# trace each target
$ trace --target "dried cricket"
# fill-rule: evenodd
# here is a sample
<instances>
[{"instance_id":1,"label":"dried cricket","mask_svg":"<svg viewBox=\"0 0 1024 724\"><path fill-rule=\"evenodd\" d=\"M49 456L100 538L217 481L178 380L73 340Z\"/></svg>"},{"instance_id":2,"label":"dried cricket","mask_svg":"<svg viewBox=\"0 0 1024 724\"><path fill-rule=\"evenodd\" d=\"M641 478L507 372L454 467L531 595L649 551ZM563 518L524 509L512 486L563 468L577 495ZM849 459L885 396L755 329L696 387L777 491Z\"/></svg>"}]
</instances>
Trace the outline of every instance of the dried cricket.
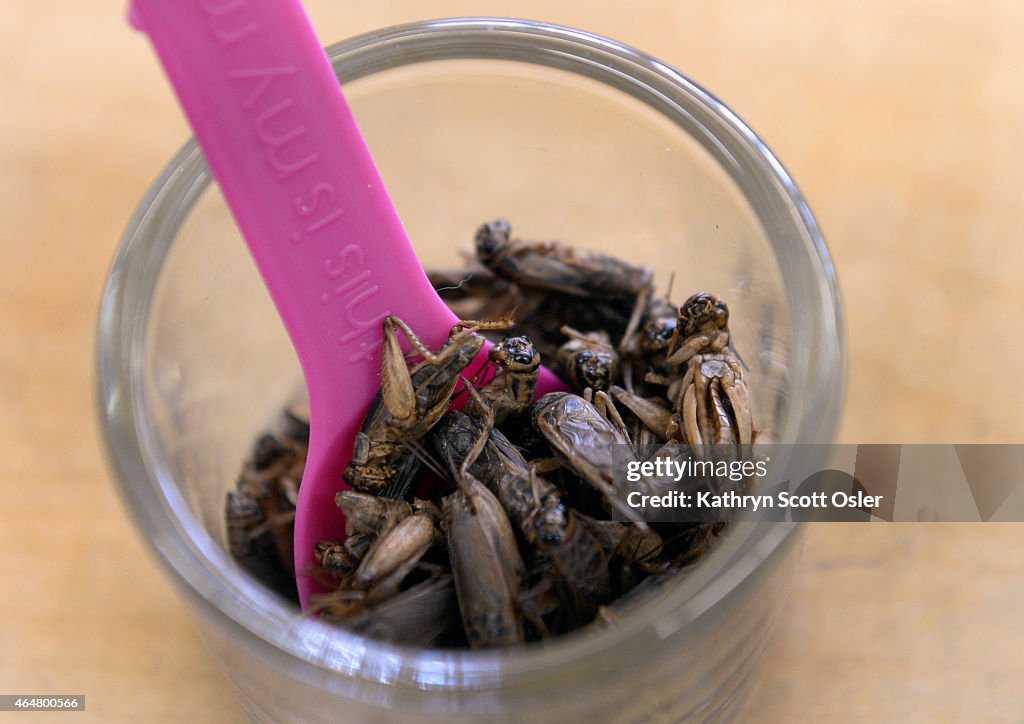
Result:
<instances>
[{"instance_id":1,"label":"dried cricket","mask_svg":"<svg viewBox=\"0 0 1024 724\"><path fill-rule=\"evenodd\" d=\"M485 433L481 424L465 413L453 410L447 414L433 434L434 447L450 469L459 470L465 465L468 472L477 480L486 481L486 485L498 498L509 517L517 527L525 520L534 502L532 490L521 484L521 477L528 472L525 459L498 429L492 430L477 452L476 447Z\"/></svg>"},{"instance_id":2,"label":"dried cricket","mask_svg":"<svg viewBox=\"0 0 1024 724\"><path fill-rule=\"evenodd\" d=\"M582 393L588 388L598 391L608 389L619 376L619 354L612 345L607 331L596 331L583 333L564 325L560 330L570 339L559 349L558 358L563 376L578 393Z\"/></svg>"},{"instance_id":3,"label":"dried cricket","mask_svg":"<svg viewBox=\"0 0 1024 724\"><path fill-rule=\"evenodd\" d=\"M510 523L497 498L469 473L460 476L460 489L443 499L444 527L447 536L451 566L463 625L470 648L517 644L524 641L523 619L516 604L525 570Z\"/></svg>"},{"instance_id":4,"label":"dried cricket","mask_svg":"<svg viewBox=\"0 0 1024 724\"><path fill-rule=\"evenodd\" d=\"M560 598L571 607L575 621L584 623L592 618L598 605L609 598L611 591L604 552L593 535L576 521L575 512L563 503L560 492L549 482L538 477L518 451L499 430L492 428L493 416L485 414L479 421L453 410L434 434L436 448L451 468L468 471L476 479L487 482L487 487L495 494L512 523L519 529L526 543L550 558L562 592Z\"/></svg>"},{"instance_id":5,"label":"dried cricket","mask_svg":"<svg viewBox=\"0 0 1024 724\"><path fill-rule=\"evenodd\" d=\"M676 366L698 353L716 353L724 351L731 340L728 329L729 311L725 303L717 296L702 292L692 295L679 309L678 324L668 348L668 361Z\"/></svg>"},{"instance_id":6,"label":"dried cricket","mask_svg":"<svg viewBox=\"0 0 1024 724\"><path fill-rule=\"evenodd\" d=\"M581 625L593 619L598 607L612 598L607 554L589 528L580 522L579 516L556 495L548 494L531 512L525 523L528 542L551 559L558 578L554 583L561 589L560 598L569 605L575 625Z\"/></svg>"},{"instance_id":7,"label":"dried cricket","mask_svg":"<svg viewBox=\"0 0 1024 724\"><path fill-rule=\"evenodd\" d=\"M246 492L228 491L226 498L226 513L227 535L229 549L233 556L241 560L249 558L257 552L259 535L266 532L263 513L255 497Z\"/></svg>"},{"instance_id":8,"label":"dried cricket","mask_svg":"<svg viewBox=\"0 0 1024 724\"><path fill-rule=\"evenodd\" d=\"M282 558L293 549L287 538L294 525L294 509L267 517L265 510L273 510L269 494L261 500L247 490L227 491L225 506L225 516L227 540L230 552L243 567L285 597L295 598L294 567Z\"/></svg>"},{"instance_id":9,"label":"dried cricket","mask_svg":"<svg viewBox=\"0 0 1024 724\"><path fill-rule=\"evenodd\" d=\"M436 568L420 561L439 537L437 529L440 512L434 504L418 501L412 506L399 501L381 499L383 510L364 499L375 497L346 491L349 495L339 495L342 505L353 512L349 528L353 531L342 545L334 541L320 541L314 554L320 566L318 580L335 590L331 593L317 595L314 600L316 608L339 622L344 622L397 597L415 570ZM357 554L350 553L349 540L369 540L369 544Z\"/></svg>"},{"instance_id":10,"label":"dried cricket","mask_svg":"<svg viewBox=\"0 0 1024 724\"><path fill-rule=\"evenodd\" d=\"M532 412L534 426L549 442L559 462L569 468L597 489L604 497L607 505L616 509L619 513L636 522L641 522L637 514L618 497L614 487L614 472L616 463L621 463L632 455L630 441L621 427L612 423L596 406L582 397L568 393L556 392L544 396L535 405ZM620 461L615 458L616 451L625 457Z\"/></svg>"},{"instance_id":11,"label":"dried cricket","mask_svg":"<svg viewBox=\"0 0 1024 724\"><path fill-rule=\"evenodd\" d=\"M462 372L482 349L485 339L473 333L481 329L507 329L512 323L507 320L488 322L460 322L452 328L449 338L436 353L431 351L406 324L396 317L390 316L384 319L384 344L381 367L381 391L356 438L352 457L345 470L345 481L355 489L400 498L407 493L420 466L420 460L409 446L423 437L446 411ZM423 361L409 370L398 339L400 329Z\"/></svg>"},{"instance_id":12,"label":"dried cricket","mask_svg":"<svg viewBox=\"0 0 1024 724\"><path fill-rule=\"evenodd\" d=\"M686 363L686 372L678 382L670 385L668 394L674 401L675 412L669 432L670 439L689 443L698 457L708 457L707 445L739 446L739 453L748 450L755 437L749 392L744 381L741 363L731 349L728 327L729 309L722 300L710 294L700 293L691 297L680 307L678 332L682 343L670 345L668 363L675 365Z\"/></svg>"},{"instance_id":13,"label":"dried cricket","mask_svg":"<svg viewBox=\"0 0 1024 724\"><path fill-rule=\"evenodd\" d=\"M510 223L502 219L482 225L478 230L475 239L478 260L497 275L521 285L575 296L594 297L618 297L635 298L651 285L653 275L650 269L629 264L608 255L580 249L556 242L530 242L512 239Z\"/></svg>"},{"instance_id":14,"label":"dried cricket","mask_svg":"<svg viewBox=\"0 0 1024 724\"><path fill-rule=\"evenodd\" d=\"M415 568L423 556L438 537L436 526L438 522L429 511L421 511L411 515L377 538L361 561L352 578L352 586L361 590L374 590L377 594L374 598L379 599L388 598L396 593L405 577Z\"/></svg>"},{"instance_id":15,"label":"dried cricket","mask_svg":"<svg viewBox=\"0 0 1024 724\"><path fill-rule=\"evenodd\" d=\"M625 337L619 346L621 352L636 360L647 362L665 353L673 339L678 323L678 308L672 305L667 294L661 298L648 298L633 333Z\"/></svg>"},{"instance_id":16,"label":"dried cricket","mask_svg":"<svg viewBox=\"0 0 1024 724\"><path fill-rule=\"evenodd\" d=\"M489 360L499 369L494 378L479 391L479 399L475 395L467 404L467 410L483 415L484 406L492 410L495 424L500 424L509 418L520 416L528 410L536 391L541 361L540 355L530 340L523 336L510 336L492 347L489 353Z\"/></svg>"},{"instance_id":17,"label":"dried cricket","mask_svg":"<svg viewBox=\"0 0 1024 724\"><path fill-rule=\"evenodd\" d=\"M261 435L256 442L249 458L243 465L234 490L227 492L225 499L225 519L229 548L244 567L286 597L295 598L293 551L293 536L295 505L308 445L308 424L302 416L305 410L294 405L286 409L272 431Z\"/></svg>"}]
</instances>

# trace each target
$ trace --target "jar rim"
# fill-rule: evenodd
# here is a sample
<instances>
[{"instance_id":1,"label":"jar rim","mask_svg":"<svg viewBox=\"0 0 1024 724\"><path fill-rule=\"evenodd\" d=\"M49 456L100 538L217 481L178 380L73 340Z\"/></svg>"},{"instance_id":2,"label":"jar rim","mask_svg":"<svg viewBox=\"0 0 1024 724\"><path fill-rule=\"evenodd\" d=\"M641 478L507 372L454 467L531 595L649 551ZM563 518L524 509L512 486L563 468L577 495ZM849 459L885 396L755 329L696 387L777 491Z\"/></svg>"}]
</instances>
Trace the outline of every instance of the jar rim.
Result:
<instances>
[{"instance_id":1,"label":"jar rim","mask_svg":"<svg viewBox=\"0 0 1024 724\"><path fill-rule=\"evenodd\" d=\"M589 658L612 647L642 646L688 625L732 590L793 533L793 523L762 523L730 532L683 581L616 626L559 637L551 642L495 651L456 651L413 649L386 644L310 619L297 617L292 609L236 569L218 567L226 553L212 542L165 469L153 463L140 378L148 310L157 275L184 215L167 212L168 207L188 208L210 181L201 152L191 139L175 156L147 192L128 225L110 271L101 306L97 339L99 409L109 460L125 502L179 588L204 616L223 628L238 629L249 648L293 666L300 661L310 666L308 677L340 672L378 683L409 683L419 688L464 689L538 680L550 669L570 662L585 669ZM807 442L827 442L834 434L845 381L843 323L837 282L824 240L801 193L771 151L735 113L679 71L629 46L580 30L540 22L499 18L452 18L393 26L334 44L327 49L341 83L396 67L447 59L499 59L554 66L582 74L634 95L693 132L687 121L713 123L714 137L697 138L734 177L741 173L775 204L776 222L791 228L790 249L779 248L782 241L767 233L777 255L787 252L806 266L815 283L786 291L795 294L813 296L813 338L793 365L794 377L810 389L803 410L812 412L787 426L781 435Z\"/></svg>"}]
</instances>

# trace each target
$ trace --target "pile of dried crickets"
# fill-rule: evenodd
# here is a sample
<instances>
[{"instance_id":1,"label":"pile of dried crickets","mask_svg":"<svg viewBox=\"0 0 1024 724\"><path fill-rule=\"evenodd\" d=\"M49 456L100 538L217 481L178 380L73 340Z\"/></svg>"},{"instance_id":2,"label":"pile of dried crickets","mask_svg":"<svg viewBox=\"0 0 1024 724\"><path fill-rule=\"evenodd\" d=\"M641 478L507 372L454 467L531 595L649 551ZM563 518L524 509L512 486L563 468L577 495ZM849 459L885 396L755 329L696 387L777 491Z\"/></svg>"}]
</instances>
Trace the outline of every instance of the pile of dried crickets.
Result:
<instances>
[{"instance_id":1,"label":"pile of dried crickets","mask_svg":"<svg viewBox=\"0 0 1024 724\"><path fill-rule=\"evenodd\" d=\"M613 449L663 443L744 445L754 436L744 372L730 345L727 306L713 294L695 294L678 307L654 293L651 271L604 255L551 242L512 240L507 221L482 225L476 236L476 262L467 269L430 275L435 287L461 319L482 320L459 323L439 350L428 349L398 317L383 321L382 391L366 417L344 477L352 489L337 494L337 503L347 518L346 540L319 543L314 574L333 592L316 597L315 605L323 617L375 638L411 645L479 648L515 644L564 633L596 621L611 622L636 592L663 582L705 552L724 527L719 523L637 523L612 521L612 505L624 505L613 494ZM294 410L285 412L279 433L262 436L227 502L228 538L234 555L265 582L295 597L291 539L295 500L309 427ZM555 392L533 402L541 362L553 368L578 394ZM491 380L469 366L484 345L484 335L493 336ZM409 358L401 353L400 333L413 345Z\"/></svg>"}]
</instances>

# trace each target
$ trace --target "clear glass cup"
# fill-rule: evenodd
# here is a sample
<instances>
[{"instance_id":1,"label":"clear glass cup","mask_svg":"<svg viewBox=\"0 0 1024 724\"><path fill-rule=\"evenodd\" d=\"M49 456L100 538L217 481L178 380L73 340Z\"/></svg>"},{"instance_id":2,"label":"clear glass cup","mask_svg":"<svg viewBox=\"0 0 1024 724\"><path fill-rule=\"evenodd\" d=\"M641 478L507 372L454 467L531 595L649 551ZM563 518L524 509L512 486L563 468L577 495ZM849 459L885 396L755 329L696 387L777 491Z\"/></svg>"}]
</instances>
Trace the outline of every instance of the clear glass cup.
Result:
<instances>
[{"instance_id":1,"label":"clear glass cup","mask_svg":"<svg viewBox=\"0 0 1024 724\"><path fill-rule=\"evenodd\" d=\"M196 145L190 141L157 179L131 221L109 275L98 332L100 411L115 475L129 510L192 609L206 645L221 660L245 710L256 720L447 721L469 718L567 720L715 719L734 709L781 606L799 551L791 524L736 524L694 570L636 607L621 623L507 651L442 651L402 648L375 642L308 618L240 570L225 549L222 501L253 441L301 385L301 372L280 322ZM655 267L660 290L672 282L676 302L698 289L718 293L730 303L735 344L748 368L756 421L778 441L829 442L836 427L845 375L841 312L834 274L823 240L800 193L772 153L734 113L681 73L631 48L575 30L515 20L455 19L400 26L346 41L328 49L337 73L420 257L428 266L456 265L479 223L504 215L523 238L557 238Z\"/></svg>"}]
</instances>

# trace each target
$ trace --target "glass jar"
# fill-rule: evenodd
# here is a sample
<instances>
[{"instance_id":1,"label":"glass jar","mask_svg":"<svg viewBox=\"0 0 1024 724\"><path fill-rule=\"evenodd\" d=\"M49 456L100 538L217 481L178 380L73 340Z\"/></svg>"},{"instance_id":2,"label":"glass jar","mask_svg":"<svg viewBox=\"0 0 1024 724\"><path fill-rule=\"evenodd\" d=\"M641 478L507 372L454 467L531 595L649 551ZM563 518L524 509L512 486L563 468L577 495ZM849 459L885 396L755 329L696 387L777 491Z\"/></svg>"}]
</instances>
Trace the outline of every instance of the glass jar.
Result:
<instances>
[{"instance_id":1,"label":"glass jar","mask_svg":"<svg viewBox=\"0 0 1024 724\"><path fill-rule=\"evenodd\" d=\"M497 651L418 650L381 644L306 617L242 571L225 549L222 503L251 445L301 383L301 372L280 322L196 145L190 141L168 165L132 218L108 278L98 335L100 409L114 472L131 514L192 609L204 640L223 664L245 710L256 720L449 721L480 716L495 720L579 720L714 719L735 707L781 606L798 553L797 532L789 524L734 525L699 565L612 627L594 627L544 643ZM829 442L837 423L845 374L841 314L834 274L823 240L801 195L775 156L733 112L681 73L629 47L576 30L517 20L455 19L405 25L349 40L328 49L331 59L420 258L429 266L455 265L480 222L505 215L522 238L557 238L654 267L659 290L673 284L675 302L700 289L717 293L729 302L735 344L748 368L757 424L779 441Z\"/></svg>"}]
</instances>

